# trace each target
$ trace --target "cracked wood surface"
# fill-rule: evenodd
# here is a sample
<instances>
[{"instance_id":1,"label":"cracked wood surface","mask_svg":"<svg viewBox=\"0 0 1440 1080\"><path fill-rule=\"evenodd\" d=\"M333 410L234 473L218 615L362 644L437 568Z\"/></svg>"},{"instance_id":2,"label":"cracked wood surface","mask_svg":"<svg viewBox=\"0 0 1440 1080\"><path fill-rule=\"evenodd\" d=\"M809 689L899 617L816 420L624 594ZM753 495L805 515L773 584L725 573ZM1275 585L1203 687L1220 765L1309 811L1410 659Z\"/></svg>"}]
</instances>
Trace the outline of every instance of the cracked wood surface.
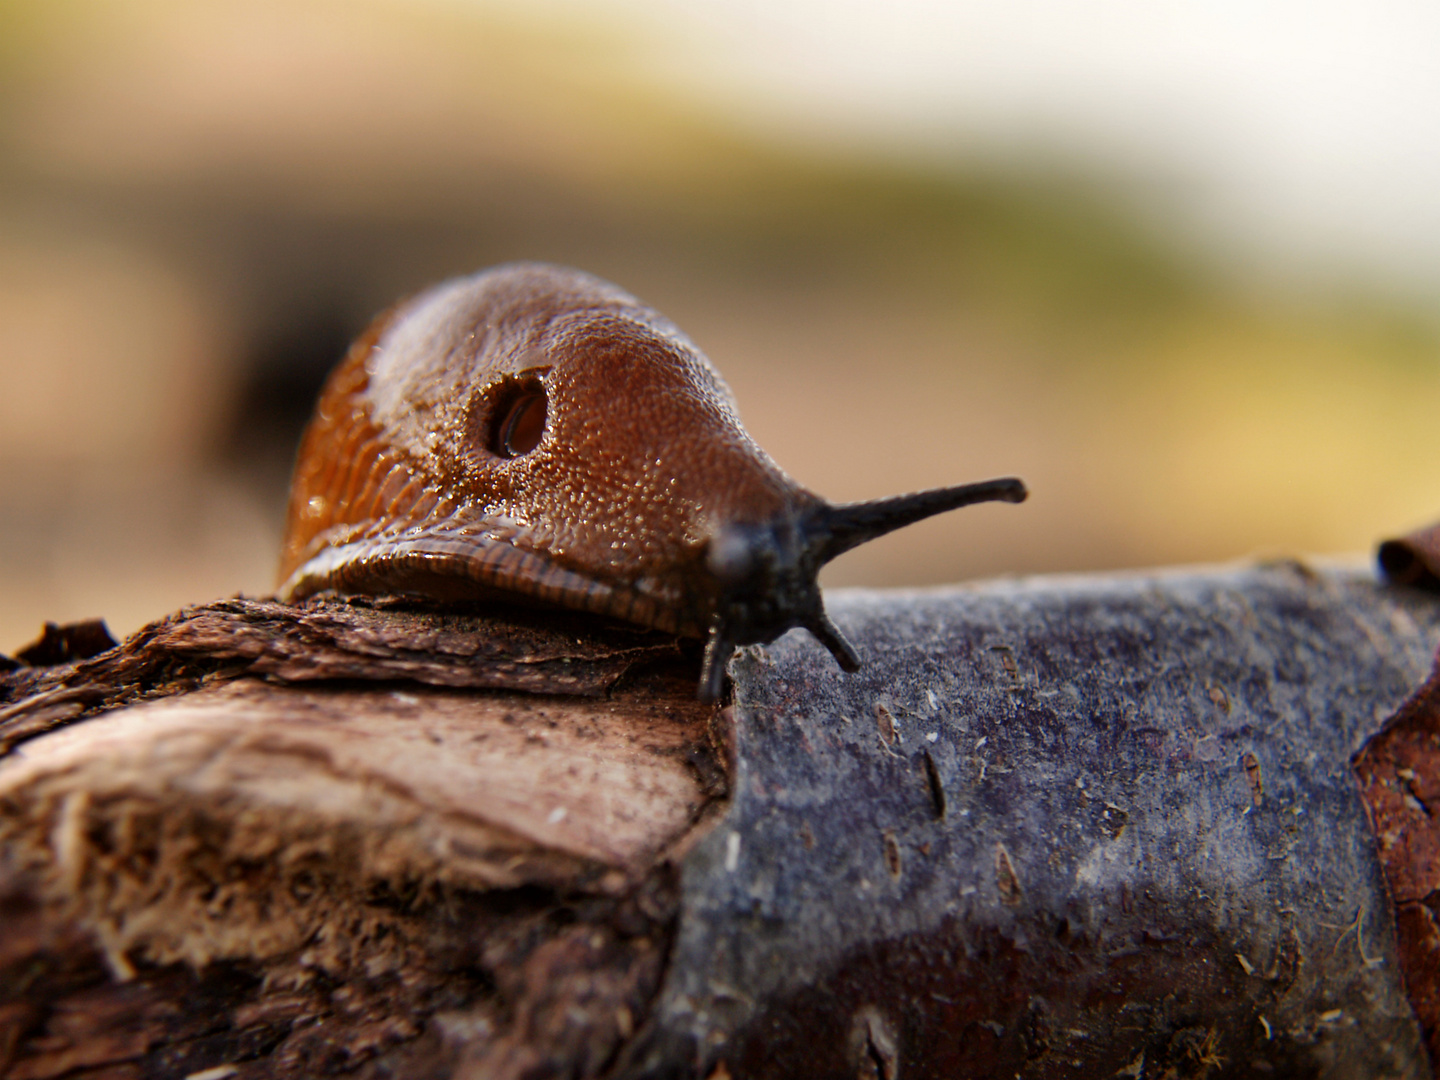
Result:
<instances>
[{"instance_id":1,"label":"cracked wood surface","mask_svg":"<svg viewBox=\"0 0 1440 1080\"><path fill-rule=\"evenodd\" d=\"M673 637L620 624L555 612L459 605L447 608L415 601L319 598L294 606L269 601L235 598L189 608L145 627L116 648L74 663L14 670L0 677L0 757L22 741L89 714L144 699L168 696L247 675L270 677L288 682L379 681L411 681L438 686L500 689L600 697L633 667L680 656L682 646Z\"/></svg>"}]
</instances>

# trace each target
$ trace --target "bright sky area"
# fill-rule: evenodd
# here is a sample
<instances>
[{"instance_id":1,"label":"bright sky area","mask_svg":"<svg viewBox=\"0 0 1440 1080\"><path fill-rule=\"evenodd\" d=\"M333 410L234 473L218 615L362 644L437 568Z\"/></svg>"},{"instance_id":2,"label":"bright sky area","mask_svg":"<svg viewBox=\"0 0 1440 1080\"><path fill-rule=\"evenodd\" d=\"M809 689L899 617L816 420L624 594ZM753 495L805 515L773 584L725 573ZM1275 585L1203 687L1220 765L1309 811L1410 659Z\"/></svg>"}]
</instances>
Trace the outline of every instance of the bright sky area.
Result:
<instances>
[{"instance_id":1,"label":"bright sky area","mask_svg":"<svg viewBox=\"0 0 1440 1080\"><path fill-rule=\"evenodd\" d=\"M943 0L442 0L447 3L523 4L526 11L636 25L651 45L637 50L657 75L785 137L889 143L902 152L941 155L1054 155L1149 189L1158 212L1176 214L1180 227L1277 268L1378 276L1407 291L1440 297L1440 5L1411 0Z\"/></svg>"}]
</instances>

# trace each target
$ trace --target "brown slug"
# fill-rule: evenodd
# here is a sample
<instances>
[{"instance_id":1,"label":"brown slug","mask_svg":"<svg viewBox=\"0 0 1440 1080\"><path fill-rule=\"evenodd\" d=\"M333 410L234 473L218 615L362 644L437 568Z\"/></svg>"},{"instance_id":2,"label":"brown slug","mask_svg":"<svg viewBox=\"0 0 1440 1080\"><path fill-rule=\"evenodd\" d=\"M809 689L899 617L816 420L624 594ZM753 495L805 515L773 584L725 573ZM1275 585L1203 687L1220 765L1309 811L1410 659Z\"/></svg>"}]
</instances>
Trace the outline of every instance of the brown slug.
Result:
<instances>
[{"instance_id":1,"label":"brown slug","mask_svg":"<svg viewBox=\"0 0 1440 1080\"><path fill-rule=\"evenodd\" d=\"M541 264L513 264L440 285L380 315L330 376L302 442L292 485L282 559L280 597L291 601L325 590L354 594L417 593L440 599L500 598L597 613L707 641L699 696L718 698L726 663L736 645L769 642L795 625L807 628L848 672L858 669L858 655L824 611L817 575L822 565L856 545L929 515L979 501L1023 501L1027 491L1018 479L1001 479L854 504L831 505L787 476L742 428L730 390L702 353L670 322L618 288L583 272Z\"/></svg>"}]
</instances>

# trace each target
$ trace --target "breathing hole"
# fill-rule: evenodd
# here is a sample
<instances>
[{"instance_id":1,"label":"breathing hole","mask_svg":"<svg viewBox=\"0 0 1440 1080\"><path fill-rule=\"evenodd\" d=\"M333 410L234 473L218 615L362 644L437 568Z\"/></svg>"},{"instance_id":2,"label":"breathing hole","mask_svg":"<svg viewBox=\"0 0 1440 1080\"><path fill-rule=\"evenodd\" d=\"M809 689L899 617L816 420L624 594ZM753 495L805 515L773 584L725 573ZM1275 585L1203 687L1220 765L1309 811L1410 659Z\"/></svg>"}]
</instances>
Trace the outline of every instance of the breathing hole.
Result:
<instances>
[{"instance_id":1,"label":"breathing hole","mask_svg":"<svg viewBox=\"0 0 1440 1080\"><path fill-rule=\"evenodd\" d=\"M547 411L546 395L542 386L537 383L528 383L516 389L497 411L497 421L492 431L491 450L500 457L513 458L530 452L538 446L544 434Z\"/></svg>"}]
</instances>

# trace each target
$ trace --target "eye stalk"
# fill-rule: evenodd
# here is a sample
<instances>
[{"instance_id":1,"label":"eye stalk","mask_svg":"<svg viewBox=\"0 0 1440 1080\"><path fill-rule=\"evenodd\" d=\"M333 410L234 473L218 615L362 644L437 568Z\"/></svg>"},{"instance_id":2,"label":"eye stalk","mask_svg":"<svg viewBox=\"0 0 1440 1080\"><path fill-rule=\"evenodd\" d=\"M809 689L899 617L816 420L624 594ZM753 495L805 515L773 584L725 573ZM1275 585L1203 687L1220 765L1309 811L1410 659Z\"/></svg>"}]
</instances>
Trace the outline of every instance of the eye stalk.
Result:
<instances>
[{"instance_id":1,"label":"eye stalk","mask_svg":"<svg viewBox=\"0 0 1440 1080\"><path fill-rule=\"evenodd\" d=\"M857 503L833 505L823 503L798 515L785 515L764 524L725 524L712 536L704 561L718 588L718 600L709 628L699 688L701 701L714 702L720 695L726 663L737 646L770 642L795 626L805 627L830 651L843 671L854 672L861 666L858 654L824 610L817 578L821 567L835 557L871 539L940 512L985 501L1023 502L1028 493L1020 479L1006 478Z\"/></svg>"}]
</instances>

